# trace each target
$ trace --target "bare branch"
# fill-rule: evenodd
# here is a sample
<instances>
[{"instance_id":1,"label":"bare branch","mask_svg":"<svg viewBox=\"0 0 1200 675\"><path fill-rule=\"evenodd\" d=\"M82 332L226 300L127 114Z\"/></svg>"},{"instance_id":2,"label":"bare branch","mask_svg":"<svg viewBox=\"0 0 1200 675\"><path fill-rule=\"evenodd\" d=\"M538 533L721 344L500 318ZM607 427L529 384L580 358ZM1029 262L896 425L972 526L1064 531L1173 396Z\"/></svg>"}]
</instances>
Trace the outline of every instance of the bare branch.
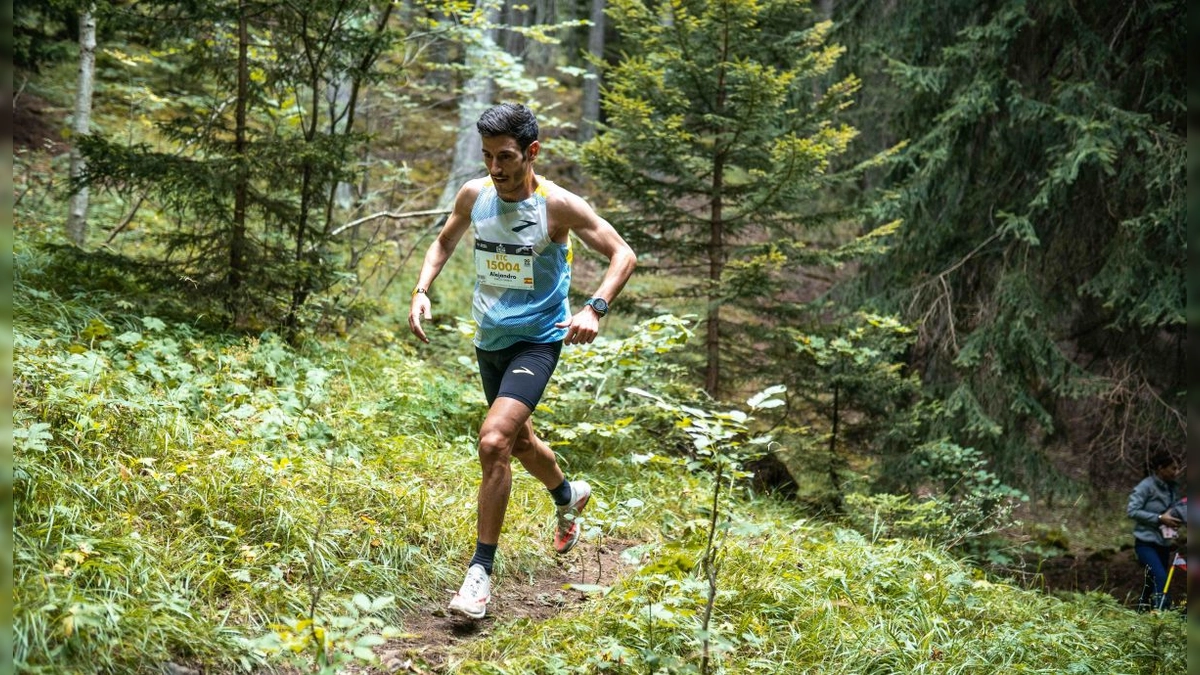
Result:
<instances>
[{"instance_id":1,"label":"bare branch","mask_svg":"<svg viewBox=\"0 0 1200 675\"><path fill-rule=\"evenodd\" d=\"M13 95L12 104L14 111L16 110L18 100L26 88L28 81L28 76L24 76L20 86Z\"/></svg>"},{"instance_id":2,"label":"bare branch","mask_svg":"<svg viewBox=\"0 0 1200 675\"><path fill-rule=\"evenodd\" d=\"M104 243L105 246L110 245L115 238L130 224L148 195L148 191L143 191L132 208L119 224L111 233Z\"/></svg>"},{"instance_id":3,"label":"bare branch","mask_svg":"<svg viewBox=\"0 0 1200 675\"><path fill-rule=\"evenodd\" d=\"M347 230L380 218L387 218L398 220L431 216L438 216L450 214L451 210L441 209L396 213L394 212L380 212L357 219L338 227L331 231L330 236L335 236Z\"/></svg>"}]
</instances>

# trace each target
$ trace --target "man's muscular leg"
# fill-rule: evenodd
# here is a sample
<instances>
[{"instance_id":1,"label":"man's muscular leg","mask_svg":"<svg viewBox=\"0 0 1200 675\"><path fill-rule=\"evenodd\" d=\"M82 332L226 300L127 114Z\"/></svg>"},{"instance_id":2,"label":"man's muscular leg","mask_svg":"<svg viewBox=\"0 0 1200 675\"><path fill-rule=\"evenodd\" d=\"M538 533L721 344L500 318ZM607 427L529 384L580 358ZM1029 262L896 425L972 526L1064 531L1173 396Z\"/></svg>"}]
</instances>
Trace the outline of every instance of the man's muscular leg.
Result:
<instances>
[{"instance_id":1,"label":"man's muscular leg","mask_svg":"<svg viewBox=\"0 0 1200 675\"><path fill-rule=\"evenodd\" d=\"M527 471L541 482L550 491L563 483L564 476L550 447L535 434L530 416L531 412L524 403L510 397L498 397L494 402L481 428L478 449L482 472L482 477L478 498L478 539L485 544L497 544L502 526L511 490L511 473L510 458L516 456Z\"/></svg>"},{"instance_id":2,"label":"man's muscular leg","mask_svg":"<svg viewBox=\"0 0 1200 675\"><path fill-rule=\"evenodd\" d=\"M477 529L479 541L486 544L497 544L510 496L512 479L510 461L521 429L528 423L530 412L528 406L518 400L506 397L498 397L491 407L480 430L478 452L482 474L478 497L478 516Z\"/></svg>"}]
</instances>

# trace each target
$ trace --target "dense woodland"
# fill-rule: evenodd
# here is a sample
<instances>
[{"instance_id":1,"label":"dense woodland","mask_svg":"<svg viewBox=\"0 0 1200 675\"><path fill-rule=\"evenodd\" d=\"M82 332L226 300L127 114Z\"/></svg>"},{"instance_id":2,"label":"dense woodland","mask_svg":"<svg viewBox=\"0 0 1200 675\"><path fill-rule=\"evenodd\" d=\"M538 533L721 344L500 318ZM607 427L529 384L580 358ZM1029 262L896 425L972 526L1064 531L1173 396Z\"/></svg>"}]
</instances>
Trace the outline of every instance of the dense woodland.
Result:
<instances>
[{"instance_id":1,"label":"dense woodland","mask_svg":"<svg viewBox=\"0 0 1200 675\"><path fill-rule=\"evenodd\" d=\"M1134 614L1116 584L1104 593L1047 593L1038 560L1082 550L1113 558L1131 543L1123 499L1157 450L1185 457L1185 12L1184 3L718 0L111 1L27 0L14 10L14 659L19 673L131 672L810 673L1178 672L1186 662L1178 617ZM522 580L563 574L569 585L531 594L542 613L503 612L478 635L422 624L461 564L473 507L473 436L484 409L466 336L471 274L460 254L434 286L434 344L419 347L404 321L419 262L461 182L483 174L474 119L497 101L524 102L538 113L545 147L538 172L586 197L638 251L639 268L593 347L568 349L537 421L563 461L608 490L587 520L587 547L567 564L545 560L542 498L518 483L500 562L512 596ZM577 254L572 303L587 299L604 261Z\"/></svg>"}]
</instances>

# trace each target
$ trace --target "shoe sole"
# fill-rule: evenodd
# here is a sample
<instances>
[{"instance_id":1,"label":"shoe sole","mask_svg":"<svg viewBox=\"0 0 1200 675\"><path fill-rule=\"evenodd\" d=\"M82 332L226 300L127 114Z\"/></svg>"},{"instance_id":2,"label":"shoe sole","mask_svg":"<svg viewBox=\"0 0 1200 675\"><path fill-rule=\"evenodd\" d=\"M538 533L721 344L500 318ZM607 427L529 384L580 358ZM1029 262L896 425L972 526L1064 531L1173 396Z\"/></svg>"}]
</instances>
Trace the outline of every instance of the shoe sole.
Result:
<instances>
[{"instance_id":1,"label":"shoe sole","mask_svg":"<svg viewBox=\"0 0 1200 675\"><path fill-rule=\"evenodd\" d=\"M484 607L478 614L473 613L462 607L451 604L448 608L451 612L467 618L478 620L484 618L486 614L486 604Z\"/></svg>"}]
</instances>

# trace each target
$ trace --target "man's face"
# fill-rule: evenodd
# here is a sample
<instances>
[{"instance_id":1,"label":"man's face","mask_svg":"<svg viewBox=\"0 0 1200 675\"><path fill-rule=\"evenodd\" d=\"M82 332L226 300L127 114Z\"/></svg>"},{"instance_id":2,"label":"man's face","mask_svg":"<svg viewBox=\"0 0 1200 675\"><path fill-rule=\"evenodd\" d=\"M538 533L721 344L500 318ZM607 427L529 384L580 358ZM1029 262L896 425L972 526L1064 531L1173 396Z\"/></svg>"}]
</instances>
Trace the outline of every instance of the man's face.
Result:
<instances>
[{"instance_id":1,"label":"man's face","mask_svg":"<svg viewBox=\"0 0 1200 675\"><path fill-rule=\"evenodd\" d=\"M1178 463L1172 463L1159 469L1158 474L1159 478L1166 481L1176 481L1181 471L1181 468Z\"/></svg>"},{"instance_id":2,"label":"man's face","mask_svg":"<svg viewBox=\"0 0 1200 675\"><path fill-rule=\"evenodd\" d=\"M535 140L522 153L516 140L509 136L486 136L482 139L482 152L485 165L499 195L507 200L517 200L529 197L525 192L528 188L528 177L532 172L532 165L539 149L539 142Z\"/></svg>"}]
</instances>

